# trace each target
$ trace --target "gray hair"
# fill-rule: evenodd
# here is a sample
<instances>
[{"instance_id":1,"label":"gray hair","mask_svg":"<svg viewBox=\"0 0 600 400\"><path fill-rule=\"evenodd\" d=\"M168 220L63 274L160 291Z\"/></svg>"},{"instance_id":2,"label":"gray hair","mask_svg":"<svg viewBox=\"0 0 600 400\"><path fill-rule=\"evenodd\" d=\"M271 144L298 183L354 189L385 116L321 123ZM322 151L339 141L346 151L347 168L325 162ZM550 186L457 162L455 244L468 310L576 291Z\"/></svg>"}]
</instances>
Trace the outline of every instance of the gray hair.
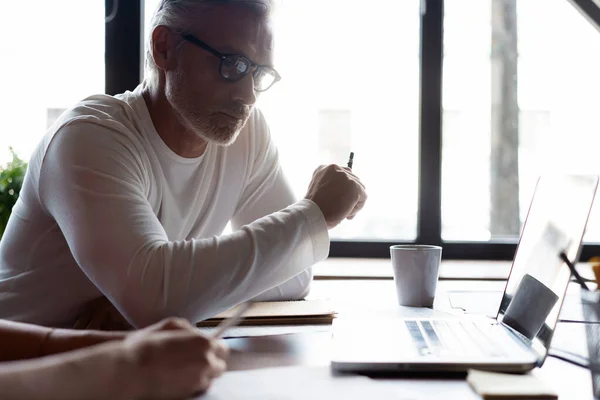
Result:
<instances>
[{"instance_id":1,"label":"gray hair","mask_svg":"<svg viewBox=\"0 0 600 400\"><path fill-rule=\"evenodd\" d=\"M202 7L207 7L230 4L234 4L246 7L253 11L261 18L268 18L272 13L274 6L274 0L160 0L159 4L151 20L149 30L149 34L146 47L146 67L151 80L157 75L158 69L153 57L152 52L153 42L152 37L152 33L157 26L165 26L178 31L188 31L193 28L194 22L189 16L192 15Z\"/></svg>"}]
</instances>

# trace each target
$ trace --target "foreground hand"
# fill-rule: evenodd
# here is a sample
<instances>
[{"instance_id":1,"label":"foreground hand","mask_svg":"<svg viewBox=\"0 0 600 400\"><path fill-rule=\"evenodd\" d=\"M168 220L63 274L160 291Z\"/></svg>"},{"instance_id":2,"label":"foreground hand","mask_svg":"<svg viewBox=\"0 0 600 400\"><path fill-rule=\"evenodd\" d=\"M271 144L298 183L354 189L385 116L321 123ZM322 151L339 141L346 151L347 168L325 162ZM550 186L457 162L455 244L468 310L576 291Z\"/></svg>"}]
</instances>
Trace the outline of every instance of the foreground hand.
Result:
<instances>
[{"instance_id":1,"label":"foreground hand","mask_svg":"<svg viewBox=\"0 0 600 400\"><path fill-rule=\"evenodd\" d=\"M367 197L364 186L356 175L348 168L335 165L319 166L313 174L306 197L318 205L324 216L328 229L332 229L345 219L353 219L356 214L362 209L366 201Z\"/></svg>"},{"instance_id":2,"label":"foreground hand","mask_svg":"<svg viewBox=\"0 0 600 400\"><path fill-rule=\"evenodd\" d=\"M210 386L213 380L221 375L226 369L226 361L229 351L225 343L205 336L197 329L186 321L181 319L169 319L129 335L123 344L125 348L125 359L129 366L134 387L134 398L153 399L172 399L185 398L197 393L206 391Z\"/></svg>"}]
</instances>

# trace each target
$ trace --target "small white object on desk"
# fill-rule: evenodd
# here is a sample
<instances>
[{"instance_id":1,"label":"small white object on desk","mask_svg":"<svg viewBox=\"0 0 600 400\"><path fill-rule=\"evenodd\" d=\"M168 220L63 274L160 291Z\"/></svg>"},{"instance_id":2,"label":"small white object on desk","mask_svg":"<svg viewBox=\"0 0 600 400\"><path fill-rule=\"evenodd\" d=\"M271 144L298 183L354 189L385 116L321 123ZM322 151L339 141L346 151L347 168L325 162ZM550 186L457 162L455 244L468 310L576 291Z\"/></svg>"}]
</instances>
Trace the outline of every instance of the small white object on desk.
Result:
<instances>
[{"instance_id":1,"label":"small white object on desk","mask_svg":"<svg viewBox=\"0 0 600 400\"><path fill-rule=\"evenodd\" d=\"M467 381L476 392L485 400L498 400L519 399L523 400L530 399L544 399L553 400L558 399L557 393L544 382L531 373L525 374L512 374L488 372L475 370L470 370L467 377Z\"/></svg>"}]
</instances>

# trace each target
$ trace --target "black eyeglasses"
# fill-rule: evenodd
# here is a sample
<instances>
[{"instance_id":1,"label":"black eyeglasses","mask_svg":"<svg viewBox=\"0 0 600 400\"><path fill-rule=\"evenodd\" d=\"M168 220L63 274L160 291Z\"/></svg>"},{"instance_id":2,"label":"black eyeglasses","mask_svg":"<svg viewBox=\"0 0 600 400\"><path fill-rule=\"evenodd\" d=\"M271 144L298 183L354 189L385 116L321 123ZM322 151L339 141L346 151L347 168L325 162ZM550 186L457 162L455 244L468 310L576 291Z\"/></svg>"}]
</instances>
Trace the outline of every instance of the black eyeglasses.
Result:
<instances>
[{"instance_id":1,"label":"black eyeglasses","mask_svg":"<svg viewBox=\"0 0 600 400\"><path fill-rule=\"evenodd\" d=\"M252 71L252 75L254 80L254 89L259 92L264 92L281 79L277 71L271 67L254 63L244 56L236 54L221 53L194 36L189 34L183 34L183 39L213 54L221 60L219 70L221 76L228 81L235 82L240 80Z\"/></svg>"}]
</instances>

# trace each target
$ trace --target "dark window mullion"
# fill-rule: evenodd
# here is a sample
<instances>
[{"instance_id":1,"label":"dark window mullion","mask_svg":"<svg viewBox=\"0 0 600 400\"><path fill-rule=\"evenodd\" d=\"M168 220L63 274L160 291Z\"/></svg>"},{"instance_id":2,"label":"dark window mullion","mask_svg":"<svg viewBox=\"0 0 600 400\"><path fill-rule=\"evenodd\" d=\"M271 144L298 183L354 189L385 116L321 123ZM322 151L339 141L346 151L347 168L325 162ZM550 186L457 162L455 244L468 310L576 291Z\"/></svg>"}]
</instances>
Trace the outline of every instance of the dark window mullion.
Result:
<instances>
[{"instance_id":1,"label":"dark window mullion","mask_svg":"<svg viewBox=\"0 0 600 400\"><path fill-rule=\"evenodd\" d=\"M426 0L426 6L421 22L420 65L420 152L419 175L419 201L417 242L428 244L441 244L441 187L442 131L442 85L443 63L443 13L444 4L443 0Z\"/></svg>"},{"instance_id":2,"label":"dark window mullion","mask_svg":"<svg viewBox=\"0 0 600 400\"><path fill-rule=\"evenodd\" d=\"M420 52L420 127L419 200L417 243L441 244L441 129L442 105L441 101L443 32L443 0L427 0L426 12L421 19ZM382 242L366 241L332 241L330 248L330 257L363 257L390 258L389 245L410 242L406 241L386 241Z\"/></svg>"},{"instance_id":3,"label":"dark window mullion","mask_svg":"<svg viewBox=\"0 0 600 400\"><path fill-rule=\"evenodd\" d=\"M131 0L123 1L105 0L106 14L110 15L113 10L114 5L118 3L118 10L113 20L106 22L105 31L105 93L112 95L121 93L127 90L133 90L142 80L142 56L143 45L142 34L143 26L142 22L143 0Z\"/></svg>"}]
</instances>

